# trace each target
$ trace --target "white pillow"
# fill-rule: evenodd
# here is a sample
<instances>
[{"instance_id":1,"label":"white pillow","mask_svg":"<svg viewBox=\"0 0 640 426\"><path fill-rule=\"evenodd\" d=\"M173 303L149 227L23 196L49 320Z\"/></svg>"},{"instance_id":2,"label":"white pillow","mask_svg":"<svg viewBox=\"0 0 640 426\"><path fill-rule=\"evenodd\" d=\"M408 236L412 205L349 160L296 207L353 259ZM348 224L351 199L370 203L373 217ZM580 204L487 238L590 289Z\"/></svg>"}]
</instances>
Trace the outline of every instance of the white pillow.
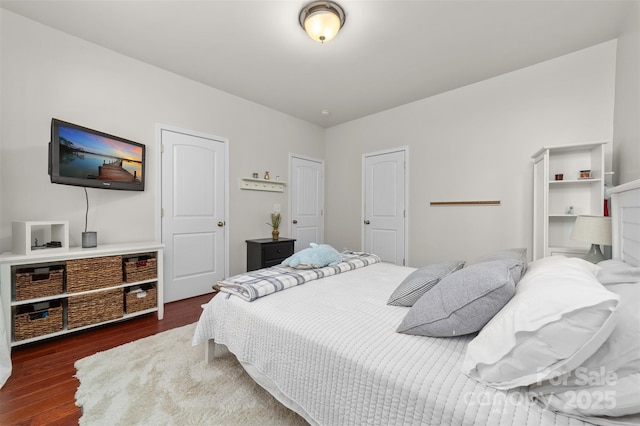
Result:
<instances>
[{"instance_id":1,"label":"white pillow","mask_svg":"<svg viewBox=\"0 0 640 426\"><path fill-rule=\"evenodd\" d=\"M580 417L592 422L591 416L601 416L616 417L640 414L640 287L632 283L615 285L607 287L620 296L620 305L616 313L618 319L617 324L607 341L588 359L579 367L565 376L529 387L530 395L544 406L554 410ZM636 416L636 422L640 419Z\"/></svg>"},{"instance_id":2,"label":"white pillow","mask_svg":"<svg viewBox=\"0 0 640 426\"><path fill-rule=\"evenodd\" d=\"M619 297L602 286L595 277L599 267L581 259L552 256L533 262L516 288L516 294L491 320L468 345L462 369L465 374L492 387L503 389L526 386L565 374L579 366L599 348L611 333L615 325L614 313L619 303Z\"/></svg>"},{"instance_id":3,"label":"white pillow","mask_svg":"<svg viewBox=\"0 0 640 426\"><path fill-rule=\"evenodd\" d=\"M640 267L634 267L620 260L614 259L606 260L598 263L598 265L601 269L597 275L598 280L604 285L626 283L640 283Z\"/></svg>"}]
</instances>

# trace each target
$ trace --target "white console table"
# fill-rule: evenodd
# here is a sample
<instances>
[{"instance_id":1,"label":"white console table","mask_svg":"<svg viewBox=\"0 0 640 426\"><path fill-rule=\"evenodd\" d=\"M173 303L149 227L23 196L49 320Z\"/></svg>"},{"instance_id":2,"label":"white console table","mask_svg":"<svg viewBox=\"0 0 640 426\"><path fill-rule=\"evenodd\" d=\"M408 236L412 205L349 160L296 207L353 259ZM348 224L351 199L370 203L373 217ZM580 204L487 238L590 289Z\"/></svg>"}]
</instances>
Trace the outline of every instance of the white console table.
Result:
<instances>
[{"instance_id":1,"label":"white console table","mask_svg":"<svg viewBox=\"0 0 640 426\"><path fill-rule=\"evenodd\" d=\"M0 296L3 318L0 318L6 330L8 345L14 346L60 335L112 322L126 320L133 317L157 311L158 320L162 320L164 312L163 289L163 243L153 242L147 242L103 245L93 248L72 247L67 251L41 249L26 255L0 254ZM15 291L16 281L15 277L17 269L24 268L36 268L54 265L63 267L65 262L80 259L98 259L111 256L134 257L138 255L148 255L155 259L156 265L156 276L149 279L144 279L138 282L122 282L75 292L68 292L66 286L60 293L20 300L16 300ZM100 296L110 294L114 291L121 291L124 295L127 290L144 285L155 288L156 296L156 301L151 308L127 314L124 310L124 300L122 316L117 318L72 328L67 328L67 306L70 299L78 300L82 297ZM63 308L63 325L61 330L17 341L13 338L14 332L14 314L17 309L51 301L60 304Z\"/></svg>"}]
</instances>

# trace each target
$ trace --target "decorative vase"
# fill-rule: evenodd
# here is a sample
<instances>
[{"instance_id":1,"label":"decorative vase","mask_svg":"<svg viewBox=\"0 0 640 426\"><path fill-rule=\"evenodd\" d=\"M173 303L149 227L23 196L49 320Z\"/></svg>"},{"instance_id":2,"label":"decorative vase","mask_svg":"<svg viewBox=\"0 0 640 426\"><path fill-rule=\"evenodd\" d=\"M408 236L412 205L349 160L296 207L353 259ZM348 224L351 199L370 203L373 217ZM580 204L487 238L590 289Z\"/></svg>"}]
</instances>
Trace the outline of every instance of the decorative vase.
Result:
<instances>
[{"instance_id":1,"label":"decorative vase","mask_svg":"<svg viewBox=\"0 0 640 426\"><path fill-rule=\"evenodd\" d=\"M90 248L97 247L97 232L93 231L84 231L86 232L82 232L82 248Z\"/></svg>"},{"instance_id":2,"label":"decorative vase","mask_svg":"<svg viewBox=\"0 0 640 426\"><path fill-rule=\"evenodd\" d=\"M270 180L270 176L269 171L265 171L264 178L264 180Z\"/></svg>"},{"instance_id":3,"label":"decorative vase","mask_svg":"<svg viewBox=\"0 0 640 426\"><path fill-rule=\"evenodd\" d=\"M276 229L275 228L272 232L272 236L273 240L278 240L279 236L279 231Z\"/></svg>"}]
</instances>

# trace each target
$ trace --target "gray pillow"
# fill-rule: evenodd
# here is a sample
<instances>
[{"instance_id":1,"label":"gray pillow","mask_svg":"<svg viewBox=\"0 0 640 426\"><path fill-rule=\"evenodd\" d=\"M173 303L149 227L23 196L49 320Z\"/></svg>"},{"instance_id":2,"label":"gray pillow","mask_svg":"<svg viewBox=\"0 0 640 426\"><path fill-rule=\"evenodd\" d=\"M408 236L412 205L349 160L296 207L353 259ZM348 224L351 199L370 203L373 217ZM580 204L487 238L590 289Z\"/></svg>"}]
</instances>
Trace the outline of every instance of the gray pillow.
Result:
<instances>
[{"instance_id":1,"label":"gray pillow","mask_svg":"<svg viewBox=\"0 0 640 426\"><path fill-rule=\"evenodd\" d=\"M495 260L471 265L447 276L417 301L404 318L397 330L401 333L416 335L438 337L450 337L478 332L515 294L515 278L521 275L522 265L520 261Z\"/></svg>"},{"instance_id":2,"label":"gray pillow","mask_svg":"<svg viewBox=\"0 0 640 426\"><path fill-rule=\"evenodd\" d=\"M465 261L451 261L448 262L430 265L417 269L404 279L402 283L394 290L387 303L389 305L410 307L424 294L437 284L441 279L458 270L464 267Z\"/></svg>"},{"instance_id":3,"label":"gray pillow","mask_svg":"<svg viewBox=\"0 0 640 426\"><path fill-rule=\"evenodd\" d=\"M478 263L496 260L510 260L517 261L522 263L523 267L520 274L520 277L516 277L515 281L517 285L517 283L521 277L526 272L528 263L527 258L527 248L511 248L496 251L483 256L476 260L476 263Z\"/></svg>"}]
</instances>

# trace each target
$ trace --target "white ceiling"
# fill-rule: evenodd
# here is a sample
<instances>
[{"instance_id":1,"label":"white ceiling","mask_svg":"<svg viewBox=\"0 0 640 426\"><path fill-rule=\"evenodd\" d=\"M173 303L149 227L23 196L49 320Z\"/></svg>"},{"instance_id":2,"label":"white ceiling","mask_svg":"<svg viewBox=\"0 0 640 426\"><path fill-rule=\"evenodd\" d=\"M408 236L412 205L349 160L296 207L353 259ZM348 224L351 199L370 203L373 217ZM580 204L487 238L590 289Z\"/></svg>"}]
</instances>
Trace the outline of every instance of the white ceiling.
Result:
<instances>
[{"instance_id":1,"label":"white ceiling","mask_svg":"<svg viewBox=\"0 0 640 426\"><path fill-rule=\"evenodd\" d=\"M311 41L298 24L298 13L307 1L281 0L0 0L1 7L75 36L213 87L322 126L328 127L463 86L616 38L635 0L338 0L346 13L346 23L336 38L325 45ZM321 115L322 110L331 111L328 116Z\"/></svg>"}]
</instances>

